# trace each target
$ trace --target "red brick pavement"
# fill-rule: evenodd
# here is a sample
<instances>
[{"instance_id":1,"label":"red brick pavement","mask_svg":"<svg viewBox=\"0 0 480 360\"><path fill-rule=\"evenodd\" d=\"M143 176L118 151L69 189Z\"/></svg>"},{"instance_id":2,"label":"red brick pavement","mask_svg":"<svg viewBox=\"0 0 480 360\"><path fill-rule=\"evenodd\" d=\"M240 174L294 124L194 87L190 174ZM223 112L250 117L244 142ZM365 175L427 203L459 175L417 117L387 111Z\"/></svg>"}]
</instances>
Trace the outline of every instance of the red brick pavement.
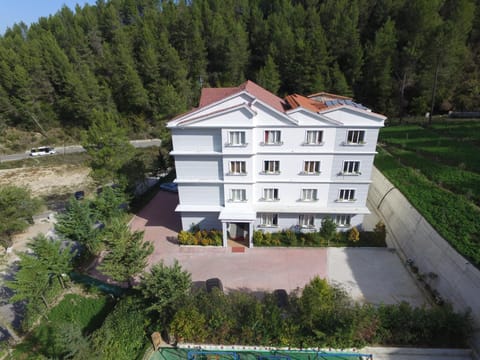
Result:
<instances>
[{"instance_id":1,"label":"red brick pavement","mask_svg":"<svg viewBox=\"0 0 480 360\"><path fill-rule=\"evenodd\" d=\"M231 248L207 247L180 247L176 241L177 232L181 229L180 217L174 210L178 202L177 194L160 191L151 202L132 219L131 226L133 230L145 230L145 240L153 242L155 250L148 260L149 266L162 261L168 265L172 265L175 259L181 263L182 267L190 272L194 282L204 281L211 277L218 277L222 280L225 290L239 289L253 292L274 290L280 288L290 291L298 287L302 287L316 275L326 278L327 274L327 249L277 248L260 248L246 249L244 253L233 253Z\"/></svg>"}]
</instances>

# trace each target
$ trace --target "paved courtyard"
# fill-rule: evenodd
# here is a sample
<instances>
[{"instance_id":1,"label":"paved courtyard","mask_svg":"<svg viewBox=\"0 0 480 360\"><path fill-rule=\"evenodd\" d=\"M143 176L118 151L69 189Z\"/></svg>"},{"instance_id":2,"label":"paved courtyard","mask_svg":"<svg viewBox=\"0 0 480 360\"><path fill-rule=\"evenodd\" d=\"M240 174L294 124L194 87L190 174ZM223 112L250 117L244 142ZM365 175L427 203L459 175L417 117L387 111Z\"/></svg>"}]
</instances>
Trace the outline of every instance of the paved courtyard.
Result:
<instances>
[{"instance_id":1,"label":"paved courtyard","mask_svg":"<svg viewBox=\"0 0 480 360\"><path fill-rule=\"evenodd\" d=\"M302 287L315 276L319 276L344 287L354 299L375 303L395 303L401 301L407 301L415 305L425 304L424 296L395 253L390 249L366 248L308 248L259 248L247 249L242 253L233 253L231 248L205 247L180 247L176 241L176 234L181 228L179 215L173 212L179 200L177 194L161 191L132 221L132 229L145 230L145 239L153 243L156 249L149 259L149 266L161 261L170 266L176 258L183 267L191 273L193 282L200 282L212 277L220 277L226 290L242 290L252 292L270 291L280 288L290 291Z\"/></svg>"}]
</instances>

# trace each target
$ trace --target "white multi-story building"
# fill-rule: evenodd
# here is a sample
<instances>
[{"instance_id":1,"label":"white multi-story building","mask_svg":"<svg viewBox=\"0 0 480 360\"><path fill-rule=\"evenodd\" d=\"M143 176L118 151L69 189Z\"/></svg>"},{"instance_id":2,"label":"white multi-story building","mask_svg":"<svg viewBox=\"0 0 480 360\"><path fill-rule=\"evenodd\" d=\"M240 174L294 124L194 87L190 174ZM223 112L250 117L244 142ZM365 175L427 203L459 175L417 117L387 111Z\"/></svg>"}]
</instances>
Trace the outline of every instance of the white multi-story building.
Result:
<instances>
[{"instance_id":1,"label":"white multi-story building","mask_svg":"<svg viewBox=\"0 0 480 360\"><path fill-rule=\"evenodd\" d=\"M199 107L170 121L168 126L171 130L179 197L179 204L176 209L181 215L183 229L188 230L194 225L207 229L222 229L224 247L229 238L244 237L251 247L253 230L276 231L289 228L298 231L309 231L320 228L323 217L331 217L339 228L361 227L364 215L369 213L366 202L378 133L386 118L347 98L326 93L320 93L306 97L295 94L282 99L249 80L237 88L203 88Z\"/></svg>"}]
</instances>

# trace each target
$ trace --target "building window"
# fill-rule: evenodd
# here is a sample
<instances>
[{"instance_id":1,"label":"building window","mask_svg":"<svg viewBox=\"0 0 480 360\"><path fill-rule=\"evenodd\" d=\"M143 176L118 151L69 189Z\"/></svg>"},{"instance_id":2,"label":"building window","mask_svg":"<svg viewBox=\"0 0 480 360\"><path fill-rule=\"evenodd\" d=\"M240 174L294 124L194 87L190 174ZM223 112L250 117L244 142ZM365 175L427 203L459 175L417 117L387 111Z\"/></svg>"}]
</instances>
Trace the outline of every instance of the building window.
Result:
<instances>
[{"instance_id":1,"label":"building window","mask_svg":"<svg viewBox=\"0 0 480 360\"><path fill-rule=\"evenodd\" d=\"M277 161L267 160L268 161L264 161L263 172L265 174L279 174L280 172L279 163L281 162Z\"/></svg>"},{"instance_id":2,"label":"building window","mask_svg":"<svg viewBox=\"0 0 480 360\"><path fill-rule=\"evenodd\" d=\"M335 222L338 227L346 227L350 226L351 219L351 215L337 215L335 218Z\"/></svg>"},{"instance_id":3,"label":"building window","mask_svg":"<svg viewBox=\"0 0 480 360\"><path fill-rule=\"evenodd\" d=\"M231 201L234 202L245 202L246 200L246 190L244 189L231 189Z\"/></svg>"},{"instance_id":4,"label":"building window","mask_svg":"<svg viewBox=\"0 0 480 360\"><path fill-rule=\"evenodd\" d=\"M265 145L280 145L282 144L281 139L281 131L277 130L268 130L264 132L264 140L262 144Z\"/></svg>"},{"instance_id":5,"label":"building window","mask_svg":"<svg viewBox=\"0 0 480 360\"><path fill-rule=\"evenodd\" d=\"M278 201L279 199L279 193L278 188L264 188L263 193L263 200L266 201Z\"/></svg>"},{"instance_id":6,"label":"building window","mask_svg":"<svg viewBox=\"0 0 480 360\"><path fill-rule=\"evenodd\" d=\"M260 215L260 225L266 227L274 227L278 226L278 214L266 213Z\"/></svg>"},{"instance_id":7,"label":"building window","mask_svg":"<svg viewBox=\"0 0 480 360\"><path fill-rule=\"evenodd\" d=\"M355 201L355 190L353 189L341 189L339 192L338 201Z\"/></svg>"},{"instance_id":8,"label":"building window","mask_svg":"<svg viewBox=\"0 0 480 360\"><path fill-rule=\"evenodd\" d=\"M302 173L305 174L319 174L320 172L320 161L305 161Z\"/></svg>"},{"instance_id":9,"label":"building window","mask_svg":"<svg viewBox=\"0 0 480 360\"><path fill-rule=\"evenodd\" d=\"M343 175L358 175L362 174L359 172L360 161L344 161L343 166Z\"/></svg>"},{"instance_id":10,"label":"building window","mask_svg":"<svg viewBox=\"0 0 480 360\"><path fill-rule=\"evenodd\" d=\"M315 130L311 130L313 131L306 131L306 134L305 145L322 145L323 143L323 131Z\"/></svg>"},{"instance_id":11,"label":"building window","mask_svg":"<svg viewBox=\"0 0 480 360\"><path fill-rule=\"evenodd\" d=\"M314 215L308 214L301 214L303 215L299 215L299 226L303 228L313 228L315 219Z\"/></svg>"},{"instance_id":12,"label":"building window","mask_svg":"<svg viewBox=\"0 0 480 360\"><path fill-rule=\"evenodd\" d=\"M365 144L365 131L363 130L349 130L347 134L347 144L357 144L355 145Z\"/></svg>"},{"instance_id":13,"label":"building window","mask_svg":"<svg viewBox=\"0 0 480 360\"><path fill-rule=\"evenodd\" d=\"M245 132L243 131L230 131L229 134L229 141L227 144L227 146L244 146L246 145L245 136Z\"/></svg>"},{"instance_id":14,"label":"building window","mask_svg":"<svg viewBox=\"0 0 480 360\"><path fill-rule=\"evenodd\" d=\"M246 162L244 161L230 161L230 165L229 172L230 175L245 175L246 173Z\"/></svg>"},{"instance_id":15,"label":"building window","mask_svg":"<svg viewBox=\"0 0 480 360\"><path fill-rule=\"evenodd\" d=\"M314 201L318 200L317 195L317 189L302 189L301 200L304 201Z\"/></svg>"}]
</instances>

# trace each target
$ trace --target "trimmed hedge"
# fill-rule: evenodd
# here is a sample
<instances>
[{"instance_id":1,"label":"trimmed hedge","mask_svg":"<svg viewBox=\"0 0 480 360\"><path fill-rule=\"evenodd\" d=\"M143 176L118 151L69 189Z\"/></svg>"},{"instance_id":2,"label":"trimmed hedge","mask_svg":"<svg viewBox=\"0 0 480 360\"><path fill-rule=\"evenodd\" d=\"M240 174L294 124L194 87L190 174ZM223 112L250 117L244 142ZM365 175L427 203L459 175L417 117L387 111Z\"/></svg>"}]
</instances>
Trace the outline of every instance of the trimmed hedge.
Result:
<instances>
[{"instance_id":1,"label":"trimmed hedge","mask_svg":"<svg viewBox=\"0 0 480 360\"><path fill-rule=\"evenodd\" d=\"M181 245L190 245L213 246L222 246L223 240L222 232L214 229L210 230L197 230L193 232L187 231L180 231L178 235L178 240Z\"/></svg>"},{"instance_id":2,"label":"trimmed hedge","mask_svg":"<svg viewBox=\"0 0 480 360\"><path fill-rule=\"evenodd\" d=\"M375 231L358 231L355 227L346 232L338 232L330 239L326 239L320 231L301 233L303 232L295 232L291 230L283 230L279 232L270 233L257 230L253 235L253 242L255 246L276 247L274 246L291 247L380 247L386 247L385 239L386 235L384 224L378 223Z\"/></svg>"}]
</instances>

